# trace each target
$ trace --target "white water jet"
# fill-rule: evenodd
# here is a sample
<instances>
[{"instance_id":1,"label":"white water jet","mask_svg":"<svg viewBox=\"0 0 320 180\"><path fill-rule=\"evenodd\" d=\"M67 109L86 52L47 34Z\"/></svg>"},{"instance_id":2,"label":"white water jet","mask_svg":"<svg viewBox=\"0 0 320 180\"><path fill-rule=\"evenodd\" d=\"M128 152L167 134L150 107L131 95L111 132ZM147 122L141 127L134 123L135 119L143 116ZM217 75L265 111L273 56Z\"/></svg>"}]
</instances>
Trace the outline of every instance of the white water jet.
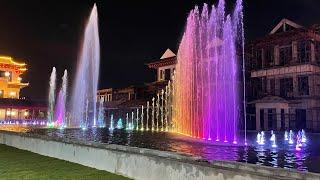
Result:
<instances>
[{"instance_id":1,"label":"white water jet","mask_svg":"<svg viewBox=\"0 0 320 180\"><path fill-rule=\"evenodd\" d=\"M48 121L48 125L51 126L53 122L54 116L55 97L56 85L56 69L57 68L53 67L50 78L49 86L49 90L48 105L48 111L47 115Z\"/></svg>"},{"instance_id":2,"label":"white water jet","mask_svg":"<svg viewBox=\"0 0 320 180\"><path fill-rule=\"evenodd\" d=\"M71 109L73 125L76 126L86 127L90 125L95 126L97 125L96 118L96 112L97 92L99 71L100 57L100 48L98 26L98 14L96 5L94 5L87 24L85 29L83 43L75 79L72 96L71 105ZM88 121L85 124L85 117L83 113L86 107L86 103L87 99L89 102L89 106L90 112Z\"/></svg>"}]
</instances>

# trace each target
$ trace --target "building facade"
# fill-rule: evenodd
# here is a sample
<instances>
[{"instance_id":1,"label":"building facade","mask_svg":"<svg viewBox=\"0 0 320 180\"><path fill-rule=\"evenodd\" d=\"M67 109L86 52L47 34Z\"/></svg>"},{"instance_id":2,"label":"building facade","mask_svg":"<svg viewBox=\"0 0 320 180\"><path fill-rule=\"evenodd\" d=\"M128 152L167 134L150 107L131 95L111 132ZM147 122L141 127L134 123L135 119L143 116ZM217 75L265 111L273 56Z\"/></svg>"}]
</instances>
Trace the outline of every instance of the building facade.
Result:
<instances>
[{"instance_id":1,"label":"building facade","mask_svg":"<svg viewBox=\"0 0 320 180\"><path fill-rule=\"evenodd\" d=\"M247 82L248 86L247 90L248 110L250 116L249 121L251 128L257 130L277 130L300 129L307 129L313 131L320 131L320 26L316 25L308 28L304 27L284 18L268 35L263 38L258 39L249 44L246 49Z\"/></svg>"},{"instance_id":2,"label":"building facade","mask_svg":"<svg viewBox=\"0 0 320 180\"><path fill-rule=\"evenodd\" d=\"M24 63L19 63L15 61L12 57L4 56L0 56L0 121L11 120L23 120L42 119L46 119L46 111L47 111L45 103L41 103L24 99L20 97L20 93L21 89L27 87L30 83L23 83L22 80L21 75L27 71L26 64Z\"/></svg>"}]
</instances>

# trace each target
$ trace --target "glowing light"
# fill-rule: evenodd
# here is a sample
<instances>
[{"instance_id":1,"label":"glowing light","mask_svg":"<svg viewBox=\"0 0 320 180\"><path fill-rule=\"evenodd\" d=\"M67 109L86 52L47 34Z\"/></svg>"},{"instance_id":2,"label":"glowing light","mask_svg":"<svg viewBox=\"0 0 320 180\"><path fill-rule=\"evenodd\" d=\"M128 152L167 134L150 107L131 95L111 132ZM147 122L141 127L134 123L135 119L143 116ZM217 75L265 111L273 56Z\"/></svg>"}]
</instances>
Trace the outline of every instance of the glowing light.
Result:
<instances>
[{"instance_id":1,"label":"glowing light","mask_svg":"<svg viewBox=\"0 0 320 180\"><path fill-rule=\"evenodd\" d=\"M9 117L11 115L11 111L7 111L6 113Z\"/></svg>"},{"instance_id":2,"label":"glowing light","mask_svg":"<svg viewBox=\"0 0 320 180\"><path fill-rule=\"evenodd\" d=\"M242 0L237 0L235 8L232 13L234 17L226 16L224 1L220 1L219 5L210 9L207 4L200 8L196 8L190 12L187 21L177 56L177 62L173 81L174 87L173 105L175 110L173 117L175 131L198 137L218 139L222 136L221 141L232 143L234 139L237 135L239 118L238 108L240 104L239 99L238 79L239 75L238 60L237 54L241 54L236 46L243 39L239 36L242 29L239 25L242 23ZM211 43L213 42L222 42L220 43Z\"/></svg>"},{"instance_id":3,"label":"glowing light","mask_svg":"<svg viewBox=\"0 0 320 180\"><path fill-rule=\"evenodd\" d=\"M13 91L8 94L13 97L16 96L16 92L13 92Z\"/></svg>"},{"instance_id":4,"label":"glowing light","mask_svg":"<svg viewBox=\"0 0 320 180\"><path fill-rule=\"evenodd\" d=\"M289 133L289 144L293 144L294 143L293 140L294 134L292 130L290 130Z\"/></svg>"},{"instance_id":5,"label":"glowing light","mask_svg":"<svg viewBox=\"0 0 320 180\"><path fill-rule=\"evenodd\" d=\"M10 72L7 71L3 74L7 77L11 76L10 75Z\"/></svg>"}]
</instances>

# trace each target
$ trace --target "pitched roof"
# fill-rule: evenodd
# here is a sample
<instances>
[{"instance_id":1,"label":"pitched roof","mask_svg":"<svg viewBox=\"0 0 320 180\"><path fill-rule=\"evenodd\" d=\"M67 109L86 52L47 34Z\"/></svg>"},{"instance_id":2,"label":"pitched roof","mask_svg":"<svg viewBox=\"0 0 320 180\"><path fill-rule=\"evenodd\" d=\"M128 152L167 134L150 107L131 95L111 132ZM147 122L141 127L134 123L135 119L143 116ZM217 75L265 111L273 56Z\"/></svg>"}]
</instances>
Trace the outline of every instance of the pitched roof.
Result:
<instances>
[{"instance_id":1,"label":"pitched roof","mask_svg":"<svg viewBox=\"0 0 320 180\"><path fill-rule=\"evenodd\" d=\"M280 30L283 32L287 31L289 29L293 29L291 28L298 29L304 27L294 22L284 18L284 19L281 20L273 29L270 33L270 34L274 34Z\"/></svg>"},{"instance_id":2,"label":"pitched roof","mask_svg":"<svg viewBox=\"0 0 320 180\"><path fill-rule=\"evenodd\" d=\"M175 57L177 55L175 54L168 48L165 52L160 59L164 59L172 57Z\"/></svg>"}]
</instances>

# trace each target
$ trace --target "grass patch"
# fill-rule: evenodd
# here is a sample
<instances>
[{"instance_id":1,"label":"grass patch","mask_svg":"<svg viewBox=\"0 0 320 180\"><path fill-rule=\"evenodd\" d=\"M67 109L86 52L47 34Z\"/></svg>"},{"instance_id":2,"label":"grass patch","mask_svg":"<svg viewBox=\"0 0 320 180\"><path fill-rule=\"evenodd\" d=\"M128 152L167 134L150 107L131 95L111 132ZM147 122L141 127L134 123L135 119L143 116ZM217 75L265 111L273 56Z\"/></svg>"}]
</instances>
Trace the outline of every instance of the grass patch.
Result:
<instances>
[{"instance_id":1,"label":"grass patch","mask_svg":"<svg viewBox=\"0 0 320 180\"><path fill-rule=\"evenodd\" d=\"M44 156L39 155L28 151L20 150L15 148L0 144L0 180L8 179L12 180L17 179L30 179L34 180L39 179L52 179L57 180L68 179L92 179L97 180L101 179L106 180L127 180L128 178L103 171L87 167L77 164Z\"/></svg>"}]
</instances>

